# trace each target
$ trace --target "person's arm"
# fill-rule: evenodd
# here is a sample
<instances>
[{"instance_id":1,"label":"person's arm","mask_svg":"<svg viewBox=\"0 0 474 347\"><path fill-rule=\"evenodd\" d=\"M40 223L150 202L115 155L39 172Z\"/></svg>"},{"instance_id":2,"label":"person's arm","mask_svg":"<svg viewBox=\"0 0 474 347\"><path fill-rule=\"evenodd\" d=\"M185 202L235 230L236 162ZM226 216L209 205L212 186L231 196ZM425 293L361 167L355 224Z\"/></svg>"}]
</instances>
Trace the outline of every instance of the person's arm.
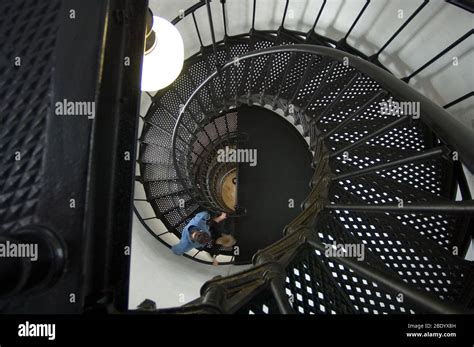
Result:
<instances>
[{"instance_id":1,"label":"person's arm","mask_svg":"<svg viewBox=\"0 0 474 347\"><path fill-rule=\"evenodd\" d=\"M216 216L213 220L214 222L219 223L223 221L227 218L227 214L225 212L221 212L221 213L217 218Z\"/></svg>"},{"instance_id":2,"label":"person's arm","mask_svg":"<svg viewBox=\"0 0 474 347\"><path fill-rule=\"evenodd\" d=\"M215 240L212 240L207 246L205 250L212 256L213 260L213 265L215 266L219 265L219 263L216 258L220 253L220 246L215 243Z\"/></svg>"},{"instance_id":3,"label":"person's arm","mask_svg":"<svg viewBox=\"0 0 474 347\"><path fill-rule=\"evenodd\" d=\"M178 244L172 246L171 248L174 254L179 255L181 255L193 248L193 247L190 241L189 232L189 228L185 227L182 232L181 238Z\"/></svg>"},{"instance_id":4,"label":"person's arm","mask_svg":"<svg viewBox=\"0 0 474 347\"><path fill-rule=\"evenodd\" d=\"M212 240L212 245L209 245L208 243L208 248L205 250L212 256L213 260L213 265L218 267L219 263L217 260L217 257L220 253L220 246L213 241Z\"/></svg>"},{"instance_id":5,"label":"person's arm","mask_svg":"<svg viewBox=\"0 0 474 347\"><path fill-rule=\"evenodd\" d=\"M217 260L217 255L213 257L213 266L218 266L219 264L219 262Z\"/></svg>"},{"instance_id":6,"label":"person's arm","mask_svg":"<svg viewBox=\"0 0 474 347\"><path fill-rule=\"evenodd\" d=\"M210 219L210 215L209 212L205 211L203 211L198 213L197 213L193 219L192 218L193 224L197 224L202 221L207 221Z\"/></svg>"},{"instance_id":7,"label":"person's arm","mask_svg":"<svg viewBox=\"0 0 474 347\"><path fill-rule=\"evenodd\" d=\"M171 248L174 254L179 255L183 255L187 250L187 244L182 238L179 243L172 246Z\"/></svg>"}]
</instances>

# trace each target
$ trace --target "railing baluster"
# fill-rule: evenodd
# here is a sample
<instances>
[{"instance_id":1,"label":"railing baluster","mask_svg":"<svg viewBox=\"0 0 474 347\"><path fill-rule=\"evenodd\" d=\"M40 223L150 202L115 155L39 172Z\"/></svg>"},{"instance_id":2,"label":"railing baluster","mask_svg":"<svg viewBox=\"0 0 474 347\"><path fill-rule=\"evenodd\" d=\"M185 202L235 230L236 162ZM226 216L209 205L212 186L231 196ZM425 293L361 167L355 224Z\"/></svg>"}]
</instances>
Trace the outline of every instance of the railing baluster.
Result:
<instances>
[{"instance_id":1,"label":"railing baluster","mask_svg":"<svg viewBox=\"0 0 474 347\"><path fill-rule=\"evenodd\" d=\"M201 50L204 47L201 36L197 23L195 16L195 14L196 13L192 12L192 16L194 24L196 31L200 44Z\"/></svg>"},{"instance_id":2,"label":"railing baluster","mask_svg":"<svg viewBox=\"0 0 474 347\"><path fill-rule=\"evenodd\" d=\"M192 257L193 260L202 250L201 248L201 250L197 250L197 251Z\"/></svg>"},{"instance_id":3,"label":"railing baluster","mask_svg":"<svg viewBox=\"0 0 474 347\"><path fill-rule=\"evenodd\" d=\"M317 24L319 20L324 8L326 4L327 0L323 0L323 2L316 19L311 29L312 32L314 32Z\"/></svg>"},{"instance_id":4,"label":"railing baluster","mask_svg":"<svg viewBox=\"0 0 474 347\"><path fill-rule=\"evenodd\" d=\"M218 73L218 83L220 84L220 88L223 92L224 90L223 85L225 85L222 74L221 67L221 63L219 60L219 56L218 56L216 39L215 35L215 31L213 23L212 13L210 5L210 0L204 0L206 1L206 5L211 35L212 42L212 46L215 62L215 67Z\"/></svg>"},{"instance_id":5,"label":"railing baluster","mask_svg":"<svg viewBox=\"0 0 474 347\"><path fill-rule=\"evenodd\" d=\"M252 29L250 30L254 31L255 30L255 26L256 10L256 0L253 0L253 4L252 17Z\"/></svg>"},{"instance_id":6,"label":"railing baluster","mask_svg":"<svg viewBox=\"0 0 474 347\"><path fill-rule=\"evenodd\" d=\"M283 29L285 20L286 18L288 8L289 4L289 0L286 0L286 2L283 15L280 27L280 29Z\"/></svg>"},{"instance_id":7,"label":"railing baluster","mask_svg":"<svg viewBox=\"0 0 474 347\"><path fill-rule=\"evenodd\" d=\"M472 91L468 93L451 102L443 106L443 108L447 109L469 98L473 96L474 96L474 92Z\"/></svg>"},{"instance_id":8,"label":"railing baluster","mask_svg":"<svg viewBox=\"0 0 474 347\"><path fill-rule=\"evenodd\" d=\"M411 79L421 72L448 52L465 40L471 35L474 33L474 29L471 29L471 30L458 39L430 60L407 77L400 79L403 81L408 83Z\"/></svg>"},{"instance_id":9,"label":"railing baluster","mask_svg":"<svg viewBox=\"0 0 474 347\"><path fill-rule=\"evenodd\" d=\"M218 61L217 46L216 42L215 33L213 22L212 13L210 5L210 0L206 0L206 5L209 23L211 34L212 43L213 51L215 58L216 69L220 72L220 62Z\"/></svg>"},{"instance_id":10,"label":"railing baluster","mask_svg":"<svg viewBox=\"0 0 474 347\"><path fill-rule=\"evenodd\" d=\"M468 181L464 172L463 164L459 161L455 161L453 165L454 167L454 175L458 184L460 193L463 200L472 200L472 197Z\"/></svg>"},{"instance_id":11,"label":"railing baluster","mask_svg":"<svg viewBox=\"0 0 474 347\"><path fill-rule=\"evenodd\" d=\"M229 37L228 36L227 28L226 13L226 8L225 3L226 5L226 0L221 0L221 4L223 20L224 32L225 38Z\"/></svg>"},{"instance_id":12,"label":"railing baluster","mask_svg":"<svg viewBox=\"0 0 474 347\"><path fill-rule=\"evenodd\" d=\"M379 50L379 51L369 58L369 60L374 60L378 58L378 57L381 53L403 30L418 14L429 2L429 0L424 0L423 2L414 12L402 25L392 36Z\"/></svg>"},{"instance_id":13,"label":"railing baluster","mask_svg":"<svg viewBox=\"0 0 474 347\"><path fill-rule=\"evenodd\" d=\"M363 7L359 13L357 17L343 39L343 41L346 41L348 37L358 22L368 6L371 0L366 0L366 2Z\"/></svg>"}]
</instances>

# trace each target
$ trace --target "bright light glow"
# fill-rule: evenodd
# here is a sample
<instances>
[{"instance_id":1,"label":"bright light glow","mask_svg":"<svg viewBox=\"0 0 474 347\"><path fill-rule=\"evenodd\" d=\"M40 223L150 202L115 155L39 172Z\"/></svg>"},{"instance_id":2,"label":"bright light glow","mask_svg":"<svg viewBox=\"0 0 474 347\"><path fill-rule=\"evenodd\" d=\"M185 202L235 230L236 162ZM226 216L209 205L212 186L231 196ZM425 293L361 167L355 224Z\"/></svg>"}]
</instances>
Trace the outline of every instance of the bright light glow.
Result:
<instances>
[{"instance_id":1,"label":"bright light glow","mask_svg":"<svg viewBox=\"0 0 474 347\"><path fill-rule=\"evenodd\" d=\"M152 29L156 35L156 44L152 51L144 56L143 60L141 90L144 91L156 91L164 88L173 82L179 75L183 66L184 56L184 47L182 38L179 32L174 25L164 19L157 16L153 16L153 25Z\"/></svg>"}]
</instances>

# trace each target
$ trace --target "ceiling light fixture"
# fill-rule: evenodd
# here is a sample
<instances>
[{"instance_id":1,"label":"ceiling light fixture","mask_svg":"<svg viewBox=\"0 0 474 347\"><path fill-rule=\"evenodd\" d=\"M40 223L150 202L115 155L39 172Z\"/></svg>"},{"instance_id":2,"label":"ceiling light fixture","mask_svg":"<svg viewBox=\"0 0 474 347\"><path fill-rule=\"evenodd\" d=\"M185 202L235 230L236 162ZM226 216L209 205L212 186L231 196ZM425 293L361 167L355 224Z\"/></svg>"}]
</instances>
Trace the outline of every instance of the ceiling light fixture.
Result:
<instances>
[{"instance_id":1,"label":"ceiling light fixture","mask_svg":"<svg viewBox=\"0 0 474 347\"><path fill-rule=\"evenodd\" d=\"M179 75L183 66L184 56L184 47L182 38L179 32L175 26L161 17L154 16L149 9L146 22L146 29L145 50L143 59L141 89L143 91L156 91L164 88L173 82Z\"/></svg>"}]
</instances>

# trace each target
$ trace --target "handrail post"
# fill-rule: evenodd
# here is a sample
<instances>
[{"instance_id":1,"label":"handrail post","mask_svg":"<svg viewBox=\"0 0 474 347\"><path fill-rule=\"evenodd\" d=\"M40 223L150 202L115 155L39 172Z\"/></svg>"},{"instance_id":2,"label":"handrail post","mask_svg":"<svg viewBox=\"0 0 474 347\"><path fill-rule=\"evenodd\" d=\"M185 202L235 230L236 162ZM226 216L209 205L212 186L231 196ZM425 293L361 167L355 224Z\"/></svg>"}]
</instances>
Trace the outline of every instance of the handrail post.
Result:
<instances>
[{"instance_id":1,"label":"handrail post","mask_svg":"<svg viewBox=\"0 0 474 347\"><path fill-rule=\"evenodd\" d=\"M310 32L314 32L317 25L317 23L318 23L325 6L327 2L327 0L323 0L323 2L316 18L315 22L314 22L312 27L310 31Z\"/></svg>"},{"instance_id":2,"label":"handrail post","mask_svg":"<svg viewBox=\"0 0 474 347\"><path fill-rule=\"evenodd\" d=\"M429 0L424 0L423 2L412 14L401 26L390 38L373 56L369 58L369 61L373 61L376 60L381 53L404 29L418 14L429 2Z\"/></svg>"},{"instance_id":3,"label":"handrail post","mask_svg":"<svg viewBox=\"0 0 474 347\"><path fill-rule=\"evenodd\" d=\"M370 3L371 0L366 0L366 2L361 10L353 23L348 31L344 37L341 41L345 42L352 31L360 19Z\"/></svg>"},{"instance_id":4,"label":"handrail post","mask_svg":"<svg viewBox=\"0 0 474 347\"><path fill-rule=\"evenodd\" d=\"M211 0L206 0L206 5L209 23L211 34L212 43L213 51L215 58L215 62L217 71L220 71L220 62L218 61L217 46L216 42L215 33L212 16L212 13L210 5Z\"/></svg>"},{"instance_id":5,"label":"handrail post","mask_svg":"<svg viewBox=\"0 0 474 347\"><path fill-rule=\"evenodd\" d=\"M286 314L295 314L295 312L289 303L288 297L285 292L285 285L286 273L285 269L281 263L275 261L271 255L270 255L263 252L256 255L255 264L266 264L269 268L263 275L264 279L269 283L269 286L274 298L281 313Z\"/></svg>"},{"instance_id":6,"label":"handrail post","mask_svg":"<svg viewBox=\"0 0 474 347\"><path fill-rule=\"evenodd\" d=\"M410 80L417 75L422 71L431 65L436 61L443 56L448 52L465 40L471 35L474 33L474 29L472 29L469 31L450 45L443 50L434 57L411 74L401 79L403 81L407 83L409 83Z\"/></svg>"}]
</instances>

